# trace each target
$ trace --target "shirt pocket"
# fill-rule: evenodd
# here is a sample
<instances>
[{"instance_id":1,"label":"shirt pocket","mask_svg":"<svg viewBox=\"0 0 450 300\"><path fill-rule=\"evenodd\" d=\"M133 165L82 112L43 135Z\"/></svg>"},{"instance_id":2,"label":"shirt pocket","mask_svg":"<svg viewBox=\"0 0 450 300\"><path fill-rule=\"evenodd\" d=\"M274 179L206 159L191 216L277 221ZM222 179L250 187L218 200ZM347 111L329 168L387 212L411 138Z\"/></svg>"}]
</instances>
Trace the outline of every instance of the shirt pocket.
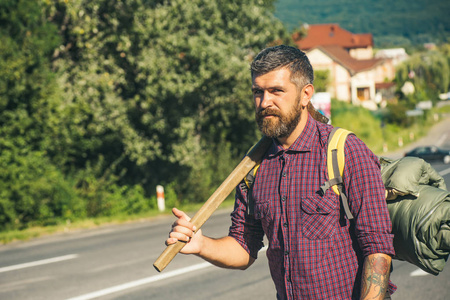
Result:
<instances>
[{"instance_id":1,"label":"shirt pocket","mask_svg":"<svg viewBox=\"0 0 450 300\"><path fill-rule=\"evenodd\" d=\"M302 211L302 232L304 237L311 240L326 239L331 237L334 235L338 222L339 204L336 197L313 195L309 197L303 198L301 203Z\"/></svg>"}]
</instances>

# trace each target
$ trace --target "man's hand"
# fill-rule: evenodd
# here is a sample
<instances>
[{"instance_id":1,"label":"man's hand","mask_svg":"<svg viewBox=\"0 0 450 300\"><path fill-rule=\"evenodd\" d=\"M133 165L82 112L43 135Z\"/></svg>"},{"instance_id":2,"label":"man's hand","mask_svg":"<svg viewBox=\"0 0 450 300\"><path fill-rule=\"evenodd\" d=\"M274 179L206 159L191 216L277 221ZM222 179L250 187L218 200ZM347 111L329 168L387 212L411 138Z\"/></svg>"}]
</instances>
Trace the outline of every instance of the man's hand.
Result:
<instances>
[{"instance_id":1,"label":"man's hand","mask_svg":"<svg viewBox=\"0 0 450 300\"><path fill-rule=\"evenodd\" d=\"M381 300L385 298L385 294L388 292L389 280L391 261L391 256L384 254L379 253L370 255L365 258L361 283L361 299L364 300L368 299Z\"/></svg>"},{"instance_id":2,"label":"man's hand","mask_svg":"<svg viewBox=\"0 0 450 300\"><path fill-rule=\"evenodd\" d=\"M188 254L198 254L201 248L203 237L201 230L196 231L195 227L190 221L191 218L182 211L177 209L173 207L172 212L178 219L174 222L172 226L172 230L169 234L169 237L166 241L166 245L174 244L178 241L186 242L186 244L179 253Z\"/></svg>"},{"instance_id":3,"label":"man's hand","mask_svg":"<svg viewBox=\"0 0 450 300\"><path fill-rule=\"evenodd\" d=\"M178 241L187 242L180 252L184 254L194 254L215 265L223 268L240 269L246 269L253 263L255 259L251 257L246 251L234 238L227 236L221 238L215 239L204 236L201 232L201 230L196 231L196 229L190 221L190 217L183 212L173 207L172 213L178 218L173 224L169 237L166 241L166 245L174 244Z\"/></svg>"}]
</instances>

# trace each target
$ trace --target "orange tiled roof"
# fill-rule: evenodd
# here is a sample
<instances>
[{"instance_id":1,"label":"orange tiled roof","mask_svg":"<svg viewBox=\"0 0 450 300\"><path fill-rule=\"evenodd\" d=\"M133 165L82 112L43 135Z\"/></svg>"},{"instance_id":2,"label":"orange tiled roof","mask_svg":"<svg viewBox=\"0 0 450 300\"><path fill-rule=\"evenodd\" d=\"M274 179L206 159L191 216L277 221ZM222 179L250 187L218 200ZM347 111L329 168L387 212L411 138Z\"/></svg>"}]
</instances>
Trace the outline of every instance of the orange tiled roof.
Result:
<instances>
[{"instance_id":1,"label":"orange tiled roof","mask_svg":"<svg viewBox=\"0 0 450 300\"><path fill-rule=\"evenodd\" d=\"M383 82L379 83L375 83L375 88L378 89L388 89L393 88L396 84L393 82Z\"/></svg>"},{"instance_id":2,"label":"orange tiled roof","mask_svg":"<svg viewBox=\"0 0 450 300\"><path fill-rule=\"evenodd\" d=\"M378 58L362 60L359 60L352 57L350 55L345 49L340 46L336 46L319 46L309 50L309 52L316 48L320 50L326 54L334 60L352 73L356 73L374 68L375 66L384 61L384 59Z\"/></svg>"},{"instance_id":3,"label":"orange tiled roof","mask_svg":"<svg viewBox=\"0 0 450 300\"><path fill-rule=\"evenodd\" d=\"M299 40L298 39L298 35L294 34L293 38L299 49L306 50L319 46L327 46L329 45L340 46L347 49L358 48L365 48L369 46L373 46L373 37L371 33L363 34L354 34L342 28L337 24L318 24L316 25L309 25L307 36Z\"/></svg>"}]
</instances>

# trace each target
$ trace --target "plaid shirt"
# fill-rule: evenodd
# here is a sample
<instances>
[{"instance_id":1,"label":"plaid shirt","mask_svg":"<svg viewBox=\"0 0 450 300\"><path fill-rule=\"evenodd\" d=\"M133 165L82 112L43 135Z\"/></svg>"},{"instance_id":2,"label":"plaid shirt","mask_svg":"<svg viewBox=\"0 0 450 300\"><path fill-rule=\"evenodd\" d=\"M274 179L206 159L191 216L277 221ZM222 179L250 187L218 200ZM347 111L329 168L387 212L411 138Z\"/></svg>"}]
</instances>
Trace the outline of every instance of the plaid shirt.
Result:
<instances>
[{"instance_id":1,"label":"plaid shirt","mask_svg":"<svg viewBox=\"0 0 450 300\"><path fill-rule=\"evenodd\" d=\"M390 233L391 225L384 194L384 187L380 175L378 159L357 137L350 135L347 139L345 150L346 162L343 176L345 191L348 196L350 209L355 218L355 223L351 226L348 220L341 218L340 200L330 187L323 196L318 193L320 187L328 178L326 164L327 138L333 127L317 122L309 116L307 124L300 136L290 148L285 150L275 141L267 153L258 170L252 190L252 195L255 202L254 215L249 216L246 212L247 204L247 190L242 184L237 188L235 208L231 215L232 223L228 234L236 239L255 259L263 244L263 236L266 235L269 243L267 254L271 274L277 290L278 299L359 299L362 267L365 256L376 253L394 254L393 237ZM391 284L391 291L395 290L395 286Z\"/></svg>"}]
</instances>

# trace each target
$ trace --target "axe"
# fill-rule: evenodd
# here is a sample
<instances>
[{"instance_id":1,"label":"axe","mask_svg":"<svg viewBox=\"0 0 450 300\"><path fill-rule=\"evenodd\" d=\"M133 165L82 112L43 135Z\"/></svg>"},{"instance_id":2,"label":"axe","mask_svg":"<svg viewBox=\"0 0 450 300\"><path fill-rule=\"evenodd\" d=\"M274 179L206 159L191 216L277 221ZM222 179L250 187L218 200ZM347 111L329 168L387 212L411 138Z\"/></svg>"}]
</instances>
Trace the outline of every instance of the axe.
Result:
<instances>
[{"instance_id":1,"label":"axe","mask_svg":"<svg viewBox=\"0 0 450 300\"><path fill-rule=\"evenodd\" d=\"M263 136L259 141L241 161L230 174L203 205L193 217L190 222L196 226L197 230L201 228L201 227L207 220L226 198L230 194L253 167L261 161L272 142L273 139ZM153 265L158 272L161 272L180 251L184 246L186 242L178 241L174 244L168 245Z\"/></svg>"}]
</instances>

